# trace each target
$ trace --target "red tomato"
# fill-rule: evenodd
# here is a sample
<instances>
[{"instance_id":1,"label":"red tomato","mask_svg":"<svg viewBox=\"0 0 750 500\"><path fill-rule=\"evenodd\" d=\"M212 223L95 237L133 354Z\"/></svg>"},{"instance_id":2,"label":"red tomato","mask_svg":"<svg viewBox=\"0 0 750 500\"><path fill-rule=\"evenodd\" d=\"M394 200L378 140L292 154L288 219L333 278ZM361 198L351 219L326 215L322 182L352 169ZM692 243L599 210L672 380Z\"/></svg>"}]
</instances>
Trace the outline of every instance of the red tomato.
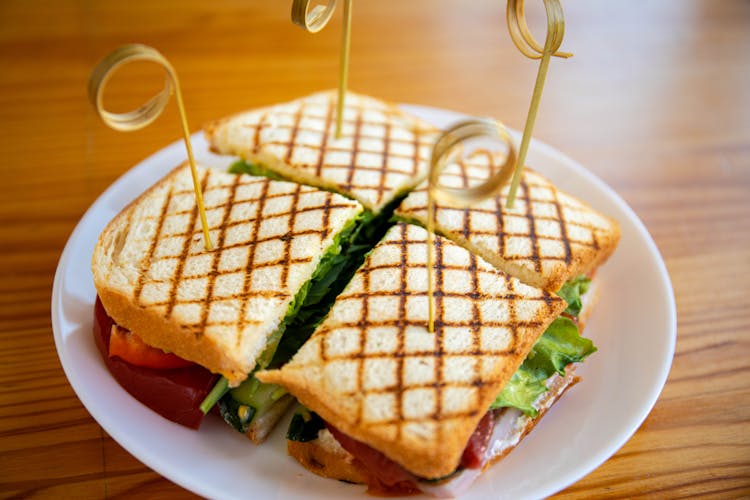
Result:
<instances>
[{"instance_id":1,"label":"red tomato","mask_svg":"<svg viewBox=\"0 0 750 500\"><path fill-rule=\"evenodd\" d=\"M484 455L494 430L495 424L494 412L489 410L480 421L477 427L468 442L461 459L460 466L466 468L478 468L482 467L484 460Z\"/></svg>"},{"instance_id":2,"label":"red tomato","mask_svg":"<svg viewBox=\"0 0 750 500\"><path fill-rule=\"evenodd\" d=\"M111 332L109 347L109 357L116 356L133 365L158 369L166 369L181 368L196 364L171 353L167 353L161 350L148 345L137 335L125 329L115 325Z\"/></svg>"},{"instance_id":3,"label":"red tomato","mask_svg":"<svg viewBox=\"0 0 750 500\"><path fill-rule=\"evenodd\" d=\"M109 357L109 349L111 332L114 322L107 314L97 296L95 308L95 317L93 332L97 346L111 374L124 389L139 401L167 419L191 428L198 428L204 416L199 406L220 378L197 364L186 367L171 369L156 369L133 365L118 357Z\"/></svg>"}]
</instances>

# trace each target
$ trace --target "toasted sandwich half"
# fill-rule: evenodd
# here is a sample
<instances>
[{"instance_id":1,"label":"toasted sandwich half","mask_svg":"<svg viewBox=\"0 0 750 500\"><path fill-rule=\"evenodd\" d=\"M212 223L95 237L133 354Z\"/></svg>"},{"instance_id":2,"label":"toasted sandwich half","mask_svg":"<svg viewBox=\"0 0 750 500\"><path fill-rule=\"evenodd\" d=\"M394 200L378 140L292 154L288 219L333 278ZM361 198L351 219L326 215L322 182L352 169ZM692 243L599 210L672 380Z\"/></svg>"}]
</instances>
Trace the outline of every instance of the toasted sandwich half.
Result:
<instances>
[{"instance_id":1,"label":"toasted sandwich half","mask_svg":"<svg viewBox=\"0 0 750 500\"><path fill-rule=\"evenodd\" d=\"M512 448L574 380L567 366L592 353L595 348L560 316L568 305L552 293L523 284L462 247L442 237L435 237L435 333L427 331L427 231L420 226L400 223L389 230L336 300L326 319L290 362L278 369L257 372L259 380L283 386L306 407L294 416L288 435L290 453L314 473L337 479L367 483L373 493L404 493L418 491L439 494L453 493Z\"/></svg>"},{"instance_id":2,"label":"toasted sandwich half","mask_svg":"<svg viewBox=\"0 0 750 500\"><path fill-rule=\"evenodd\" d=\"M269 365L287 328L307 302L307 297L340 253L364 209L356 200L307 186L246 175L236 175L198 166L213 249L205 248L188 165L178 167L131 203L106 226L96 245L92 260L94 283L106 314L121 328L134 333L148 346L172 353L222 376L239 400L224 406L244 415L244 430L279 400L287 404L292 400L273 388L264 388L256 381L243 389L242 385L257 367ZM263 429L254 429L251 437L260 441L272 422L265 422ZM270 403L261 408L251 406L260 391ZM279 406L268 414L279 416Z\"/></svg>"},{"instance_id":3,"label":"toasted sandwich half","mask_svg":"<svg viewBox=\"0 0 750 500\"><path fill-rule=\"evenodd\" d=\"M439 131L432 126L386 102L352 92L346 94L341 138L336 138L335 127L337 92L332 90L314 94L289 102L245 112L207 125L205 134L214 152L240 156L246 162L235 167L249 172L264 173L338 192L357 200L377 215L418 184L426 175L432 145Z\"/></svg>"},{"instance_id":4,"label":"toasted sandwich half","mask_svg":"<svg viewBox=\"0 0 750 500\"><path fill-rule=\"evenodd\" d=\"M616 221L598 212L574 197L558 189L549 180L527 167L522 175L514 207L510 209L506 208L507 186L495 197L473 204L469 208L455 206L443 201L436 202L436 230L485 259L496 267L533 286L557 293L566 283L580 276L591 275L612 254L619 240L620 230ZM464 188L479 183L505 161L501 153L479 151L461 161L448 165L440 178L440 183L447 187ZM423 183L411 192L396 210L397 217L427 225L427 184Z\"/></svg>"}]
</instances>

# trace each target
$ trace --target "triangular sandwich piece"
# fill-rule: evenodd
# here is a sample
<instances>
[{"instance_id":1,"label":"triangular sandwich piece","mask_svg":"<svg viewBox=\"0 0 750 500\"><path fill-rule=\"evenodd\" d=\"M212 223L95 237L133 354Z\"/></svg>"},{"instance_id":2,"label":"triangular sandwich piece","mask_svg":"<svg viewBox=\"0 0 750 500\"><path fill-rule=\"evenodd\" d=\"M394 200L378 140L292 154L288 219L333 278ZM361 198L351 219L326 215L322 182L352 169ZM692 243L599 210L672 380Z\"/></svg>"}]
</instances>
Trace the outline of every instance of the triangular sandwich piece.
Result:
<instances>
[{"instance_id":1,"label":"triangular sandwich piece","mask_svg":"<svg viewBox=\"0 0 750 500\"><path fill-rule=\"evenodd\" d=\"M509 187L505 186L496 197L472 204L468 209L439 200L436 204L436 230L485 259L496 267L533 286L556 292L567 282L579 276L590 274L612 254L619 240L620 230L616 221L600 213L576 198L556 188L551 182L535 171L527 168L523 172L514 207L510 210L505 206ZM463 188L481 183L504 162L503 154L479 151L460 161L447 166L440 178L440 183L446 187ZM407 196L396 210L396 216L427 226L427 187L425 182Z\"/></svg>"},{"instance_id":2,"label":"triangular sandwich piece","mask_svg":"<svg viewBox=\"0 0 750 500\"><path fill-rule=\"evenodd\" d=\"M336 194L306 186L245 175L236 175L198 166L198 176L203 189L207 217L214 250L205 249L189 167L184 165L174 170L135 200L110 222L101 235L93 253L92 266L95 286L108 315L119 325L137 334L147 344L175 354L225 376L231 385L237 385L252 372L260 355L282 322L296 296L313 275L327 249L335 243L337 235L364 210L359 203Z\"/></svg>"},{"instance_id":3,"label":"triangular sandwich piece","mask_svg":"<svg viewBox=\"0 0 750 500\"><path fill-rule=\"evenodd\" d=\"M336 91L332 90L314 94L288 102L245 112L209 124L205 127L206 135L212 149L218 153L236 155L251 164L246 167L266 169L291 180L332 190L356 199L376 214L419 183L426 176L431 148L438 132L434 127L386 102L349 91L346 95L341 138L335 137Z\"/></svg>"},{"instance_id":4,"label":"triangular sandwich piece","mask_svg":"<svg viewBox=\"0 0 750 500\"><path fill-rule=\"evenodd\" d=\"M435 285L436 325L434 334L427 331L428 311L427 302L426 231L417 225L396 224L377 245L334 304L327 317L297 354L281 369L256 373L260 380L281 385L338 431L379 451L418 478L435 479L455 472L469 439L495 399L519 367L538 338L565 307L564 301L550 293L522 284L445 238L435 237Z\"/></svg>"}]
</instances>

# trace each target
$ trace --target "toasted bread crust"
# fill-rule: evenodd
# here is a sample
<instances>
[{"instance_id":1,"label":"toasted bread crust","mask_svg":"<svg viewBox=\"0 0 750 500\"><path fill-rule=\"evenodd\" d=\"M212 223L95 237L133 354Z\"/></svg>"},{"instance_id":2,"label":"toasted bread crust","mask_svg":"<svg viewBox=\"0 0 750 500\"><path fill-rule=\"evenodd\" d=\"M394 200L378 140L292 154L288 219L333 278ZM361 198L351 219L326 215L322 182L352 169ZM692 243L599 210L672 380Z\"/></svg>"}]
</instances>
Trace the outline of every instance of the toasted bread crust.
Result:
<instances>
[{"instance_id":1,"label":"toasted bread crust","mask_svg":"<svg viewBox=\"0 0 750 500\"><path fill-rule=\"evenodd\" d=\"M287 440L287 452L308 470L320 476L352 483L363 484L367 483L367 475L362 470L352 455L348 452L332 437L325 440L320 438L307 442Z\"/></svg>"}]
</instances>

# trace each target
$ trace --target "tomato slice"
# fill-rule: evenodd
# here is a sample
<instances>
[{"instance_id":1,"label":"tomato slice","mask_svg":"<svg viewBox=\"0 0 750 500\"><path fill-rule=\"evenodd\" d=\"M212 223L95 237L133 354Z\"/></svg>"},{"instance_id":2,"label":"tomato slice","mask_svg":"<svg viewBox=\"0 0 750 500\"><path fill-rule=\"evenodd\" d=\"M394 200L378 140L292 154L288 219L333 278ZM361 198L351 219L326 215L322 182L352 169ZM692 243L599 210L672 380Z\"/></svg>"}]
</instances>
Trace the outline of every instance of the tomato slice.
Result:
<instances>
[{"instance_id":1,"label":"tomato slice","mask_svg":"<svg viewBox=\"0 0 750 500\"><path fill-rule=\"evenodd\" d=\"M107 314L98 297L95 306L95 315L93 331L97 347L109 371L121 386L136 399L146 406L169 420L185 426L196 429L201 425L204 415L199 406L215 385L220 377L201 366L193 363L187 367L171 369L157 369L133 365L117 356L109 357L109 348L114 322Z\"/></svg>"},{"instance_id":2,"label":"tomato slice","mask_svg":"<svg viewBox=\"0 0 750 500\"><path fill-rule=\"evenodd\" d=\"M490 409L480 421L465 447L459 467L476 469L483 466L484 456L495 427L495 413Z\"/></svg>"},{"instance_id":3,"label":"tomato slice","mask_svg":"<svg viewBox=\"0 0 750 500\"><path fill-rule=\"evenodd\" d=\"M129 331L117 325L113 325L110 338L109 349L109 357L116 356L133 365L158 369L170 369L186 367L196 364L174 354L165 352L159 349L148 345L136 334Z\"/></svg>"}]
</instances>

